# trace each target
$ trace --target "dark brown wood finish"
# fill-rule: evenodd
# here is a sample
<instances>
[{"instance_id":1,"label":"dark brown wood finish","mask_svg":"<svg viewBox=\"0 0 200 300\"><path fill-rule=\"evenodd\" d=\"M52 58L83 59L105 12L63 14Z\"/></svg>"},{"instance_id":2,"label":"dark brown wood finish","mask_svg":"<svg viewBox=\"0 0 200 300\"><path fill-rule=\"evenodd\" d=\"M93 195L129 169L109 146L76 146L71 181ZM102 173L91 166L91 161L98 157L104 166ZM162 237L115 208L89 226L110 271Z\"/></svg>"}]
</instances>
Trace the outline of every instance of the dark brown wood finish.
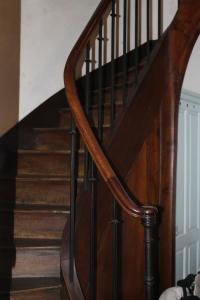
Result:
<instances>
[{"instance_id":1,"label":"dark brown wood finish","mask_svg":"<svg viewBox=\"0 0 200 300\"><path fill-rule=\"evenodd\" d=\"M67 116L62 116L61 111L68 110L63 91L62 91L38 108L0 139L0 196L0 260L1 264L0 275L0 299L55 299L68 299L61 292L62 286L60 276L60 257L61 243L63 230L69 215L69 187L68 166L64 165L69 163L69 139L63 143L63 131L66 137L69 131L69 123L64 120L70 118L69 110ZM65 129L61 123L61 119L66 123ZM52 143L51 139L55 139L55 144ZM79 184L83 181L79 178Z\"/></svg>"},{"instance_id":2,"label":"dark brown wood finish","mask_svg":"<svg viewBox=\"0 0 200 300\"><path fill-rule=\"evenodd\" d=\"M78 41L71 52L66 64L64 75L64 79L66 91L67 99L77 126L81 134L81 136L89 151L101 175L104 179L107 185L111 191L114 197L119 204L127 213L133 216L140 216L144 213L144 209L135 202L130 196L125 189L121 181L112 167L108 159L103 151L101 146L97 140L89 123L85 114L79 98L78 93L76 86L76 80L75 76L76 72L76 67L80 61L80 58L92 36L94 35L97 28L101 19L107 12L112 1L102 0L100 4L96 11L83 32ZM150 214L156 213L156 209L152 208L148 208Z\"/></svg>"},{"instance_id":3,"label":"dark brown wood finish","mask_svg":"<svg viewBox=\"0 0 200 300\"><path fill-rule=\"evenodd\" d=\"M191 52L200 30L200 2L196 0L183 0L180 5L179 10L167 32L163 35L152 56L150 65L143 75L143 79L136 91L129 95L129 103L128 108L119 118L113 134L107 147L107 156L112 159L112 164L115 168L115 173L94 137L81 107L76 89L74 65L96 27L100 18L106 11L110 1L102 1L99 7L70 55L65 71L65 78L66 90L72 112L83 139L89 150L103 178L98 182L97 193L97 209L98 213L97 226L98 233L97 240L98 255L97 264L97 299L111 299L111 201L115 195L123 209L122 214L121 251L122 255L121 290L122 299L144 299L143 278L144 261L141 256L143 252L143 233L142 228L138 221L130 216L140 213L141 205L161 206L162 212L162 219L160 233L160 289L162 290L168 287L173 283L174 269L174 217L175 195L175 177L178 109L181 88L184 75ZM78 202L78 211L76 231L77 245L76 261L78 277L85 294L87 297L88 256L89 250L86 246L89 242L89 216L88 212L90 205L89 195L83 194ZM120 176L127 185L130 193L140 200L140 205L130 201L123 189L121 182L115 174L120 174Z\"/></svg>"}]
</instances>

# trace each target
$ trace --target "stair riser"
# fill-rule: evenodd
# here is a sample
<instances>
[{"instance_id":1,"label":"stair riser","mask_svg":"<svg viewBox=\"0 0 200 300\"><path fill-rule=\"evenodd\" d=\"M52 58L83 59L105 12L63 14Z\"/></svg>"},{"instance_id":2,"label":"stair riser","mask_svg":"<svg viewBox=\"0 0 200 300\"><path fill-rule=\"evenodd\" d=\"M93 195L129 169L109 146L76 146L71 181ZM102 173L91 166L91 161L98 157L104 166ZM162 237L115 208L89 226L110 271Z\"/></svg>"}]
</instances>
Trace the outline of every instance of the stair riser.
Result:
<instances>
[{"instance_id":1,"label":"stair riser","mask_svg":"<svg viewBox=\"0 0 200 300\"><path fill-rule=\"evenodd\" d=\"M41 205L69 206L70 185L69 181L24 181L26 182L21 181L17 183L16 198L16 202L19 204L27 204L38 205L43 204Z\"/></svg>"},{"instance_id":2,"label":"stair riser","mask_svg":"<svg viewBox=\"0 0 200 300\"><path fill-rule=\"evenodd\" d=\"M31 143L29 143L30 139L29 137L29 140L25 139L21 139L20 144L20 149L42 150L57 151L62 150L66 151L67 150L71 150L71 137L68 130L64 129L57 130L53 129L44 130L42 129L35 129L32 134L31 139ZM83 149L83 144L82 139L77 138L77 148L79 149ZM104 139L109 129L110 128L106 127L104 129L103 135L104 133ZM66 115L68 114L67 112Z\"/></svg>"},{"instance_id":3,"label":"stair riser","mask_svg":"<svg viewBox=\"0 0 200 300\"><path fill-rule=\"evenodd\" d=\"M60 127L69 128L70 128L71 122L71 115L69 111L70 110L62 110L64 111L60 111ZM106 106L108 107L103 108L103 124L105 125L109 125L110 123L110 107ZM93 125L95 125L96 128L98 124L98 113L97 108L93 108L91 114L92 112L91 118L93 121L94 122Z\"/></svg>"},{"instance_id":4,"label":"stair riser","mask_svg":"<svg viewBox=\"0 0 200 300\"><path fill-rule=\"evenodd\" d=\"M69 181L28 181L22 182L22 181L17 183L16 198L17 196L16 200L18 204L35 204L52 205L56 205L69 206L69 201L70 201L69 197L70 193L70 185Z\"/></svg>"},{"instance_id":5,"label":"stair riser","mask_svg":"<svg viewBox=\"0 0 200 300\"><path fill-rule=\"evenodd\" d=\"M43 291L41 290L37 291L23 292L17 294L11 295L10 300L60 300L61 298L61 296L60 289L51 289ZM2 300L4 300L3 297ZM6 300L6 298L4 299Z\"/></svg>"},{"instance_id":6,"label":"stair riser","mask_svg":"<svg viewBox=\"0 0 200 300\"><path fill-rule=\"evenodd\" d=\"M71 115L69 111L62 111L61 109L60 114L60 126L63 127L70 127L71 123ZM115 84L121 84L121 87L116 87L115 90L115 101L122 101L123 95L123 78L124 77L120 76L116 78ZM110 100L111 90L106 88L103 92L102 103L107 105L110 104ZM106 106L103 111L104 111L104 124L108 125L109 123L110 125L110 107ZM92 103L97 105L98 104L99 96L98 91L97 91L93 93L92 98ZM98 122L98 112L96 108L95 107L92 111L92 117L95 122L96 126ZM127 75L127 81L129 82L134 80L133 72L129 72ZM120 107L116 106L117 110L121 108Z\"/></svg>"},{"instance_id":7,"label":"stair riser","mask_svg":"<svg viewBox=\"0 0 200 300\"><path fill-rule=\"evenodd\" d=\"M70 149L71 141L71 137L68 130L64 130L60 129L62 130L35 130L34 135L34 148L32 149L45 150L68 150Z\"/></svg>"},{"instance_id":8,"label":"stair riser","mask_svg":"<svg viewBox=\"0 0 200 300\"><path fill-rule=\"evenodd\" d=\"M26 212L22 213L21 212L16 214L15 221L15 237L22 238L36 238L43 239L41 238L50 239L61 239L64 226L67 220L67 215L63 213L49 213L51 212L43 213L34 212L30 213Z\"/></svg>"},{"instance_id":9,"label":"stair riser","mask_svg":"<svg viewBox=\"0 0 200 300\"><path fill-rule=\"evenodd\" d=\"M32 179L32 180L21 179L16 181L16 182L11 180L5 181L0 181L0 193L1 205L5 208L9 206L12 207L16 204L40 205L69 206L70 196L70 180L44 180L39 180L41 179L36 180ZM80 183L78 183L78 190L80 187Z\"/></svg>"},{"instance_id":10,"label":"stair riser","mask_svg":"<svg viewBox=\"0 0 200 300\"><path fill-rule=\"evenodd\" d=\"M58 154L54 153L50 154L46 153L42 154L43 153L37 153L27 154L23 153L18 156L18 174L21 175L30 175L32 174L53 176L57 175L70 177L70 154ZM83 156L82 154L78 156L79 160L79 170L78 175L79 177L83 176Z\"/></svg>"},{"instance_id":11,"label":"stair riser","mask_svg":"<svg viewBox=\"0 0 200 300\"><path fill-rule=\"evenodd\" d=\"M123 97L123 89L122 87L118 88L120 87L115 87L115 102L122 101ZM102 98L103 103L108 104L110 104L111 98L111 90L109 87L109 89L104 91L103 96L103 100ZM92 101L94 103L98 103L99 96L98 92L96 92L93 94Z\"/></svg>"},{"instance_id":12,"label":"stair riser","mask_svg":"<svg viewBox=\"0 0 200 300\"><path fill-rule=\"evenodd\" d=\"M3 264L0 264L4 267L0 269L0 276L4 278L8 275L8 270L12 269L12 277L16 278L47 277L60 277L60 248L54 249L45 249L23 248L17 248L15 252L7 249L5 250L1 250L0 253L1 261L3 261Z\"/></svg>"},{"instance_id":13,"label":"stair riser","mask_svg":"<svg viewBox=\"0 0 200 300\"><path fill-rule=\"evenodd\" d=\"M20 149L43 150L57 151L61 150L65 151L67 150L71 150L71 137L69 133L69 130L65 129L54 129L50 128L48 129L34 129L31 137L28 141L25 139L21 138L20 143ZM83 144L79 142L78 148L83 148ZM29 142L30 140L31 138L31 143ZM22 135L23 137L23 132Z\"/></svg>"},{"instance_id":14,"label":"stair riser","mask_svg":"<svg viewBox=\"0 0 200 300\"><path fill-rule=\"evenodd\" d=\"M25 211L17 211L13 214L11 211L10 213L6 212L0 214L1 219L0 222L0 237L4 239L4 240L8 240L13 241L13 236L16 238L29 238L44 239L61 239L64 226L67 220L68 214L58 212L58 213L49 212ZM13 225L14 227L14 234L13 231Z\"/></svg>"}]
</instances>

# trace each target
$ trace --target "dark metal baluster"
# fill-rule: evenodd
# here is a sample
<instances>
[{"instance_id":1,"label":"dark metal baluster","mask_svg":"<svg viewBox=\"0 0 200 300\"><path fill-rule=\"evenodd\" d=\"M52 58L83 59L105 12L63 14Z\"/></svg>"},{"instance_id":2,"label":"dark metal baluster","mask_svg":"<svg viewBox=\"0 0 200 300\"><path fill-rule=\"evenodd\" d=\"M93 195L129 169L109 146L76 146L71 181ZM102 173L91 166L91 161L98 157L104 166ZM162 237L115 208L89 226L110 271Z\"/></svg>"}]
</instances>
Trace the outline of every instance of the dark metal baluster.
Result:
<instances>
[{"instance_id":1,"label":"dark metal baluster","mask_svg":"<svg viewBox=\"0 0 200 300\"><path fill-rule=\"evenodd\" d=\"M73 281L74 275L74 269L75 249L75 227L76 207L77 186L77 135L76 126L74 121L72 118L71 125L71 132L70 130L71 137L71 164L70 169L71 169L70 173L71 177L70 186L70 237L69 260L69 267L70 281Z\"/></svg>"},{"instance_id":2,"label":"dark metal baluster","mask_svg":"<svg viewBox=\"0 0 200 300\"><path fill-rule=\"evenodd\" d=\"M104 39L103 40L102 31L102 25L103 27L102 19L99 25L99 34L98 38L99 42L98 61L98 137L100 141L102 141L103 135L103 89L102 91L103 86L103 82L102 63L102 53L103 47L102 43Z\"/></svg>"},{"instance_id":3,"label":"dark metal baluster","mask_svg":"<svg viewBox=\"0 0 200 300\"><path fill-rule=\"evenodd\" d=\"M119 247L118 246L118 208L117 204L115 200L113 200L112 207L113 205L112 214L112 267L112 300L117 300L119 299L118 286L118 280L119 276L118 267L119 258L118 251ZM115 0L112 0L112 11L111 15L112 19L111 36L111 131L112 129L113 123L115 116L115 98L114 100L115 94L115 66L114 62L115 56L115 28L116 8L116 4Z\"/></svg>"},{"instance_id":4,"label":"dark metal baluster","mask_svg":"<svg viewBox=\"0 0 200 300\"><path fill-rule=\"evenodd\" d=\"M90 66L92 62L90 58L90 44L89 42L86 48L86 57L85 61L86 65L86 73L85 96L85 112L87 116L89 116L90 108L91 97L90 80ZM89 153L86 147L84 147L84 183L86 188L87 186L89 171Z\"/></svg>"},{"instance_id":5,"label":"dark metal baluster","mask_svg":"<svg viewBox=\"0 0 200 300\"><path fill-rule=\"evenodd\" d=\"M84 172L85 176L85 181L90 183L91 195L90 221L90 271L89 275L90 291L90 298L91 300L95 300L96 298L96 222L95 224L96 220L95 189L95 167L90 155L87 149L85 149L85 168ZM92 62L91 58L90 57L90 44L88 43L86 50L86 88L85 107L85 111L88 118L90 119L91 115L91 84L90 73L91 69L90 66Z\"/></svg>"},{"instance_id":6,"label":"dark metal baluster","mask_svg":"<svg viewBox=\"0 0 200 300\"><path fill-rule=\"evenodd\" d=\"M138 75L139 59L139 51L138 47L139 45L138 44L139 30L139 0L135 0L135 57L134 55L135 61L134 65L135 69L135 84L137 84L138 80Z\"/></svg>"},{"instance_id":7,"label":"dark metal baluster","mask_svg":"<svg viewBox=\"0 0 200 300\"><path fill-rule=\"evenodd\" d=\"M90 99L91 101L90 92L91 94L90 87L90 66L92 62L92 60L90 58L90 44L89 42L86 48L86 60L85 58L86 66L86 89L85 93L86 97L85 102L85 111L88 117L89 114L90 106Z\"/></svg>"},{"instance_id":8,"label":"dark metal baluster","mask_svg":"<svg viewBox=\"0 0 200 300\"><path fill-rule=\"evenodd\" d=\"M119 207L116 201L114 200L113 199L112 208L112 300L119 300L120 298L119 290L120 292L119 284L120 264L119 245L119 227L120 223L119 218Z\"/></svg>"},{"instance_id":9,"label":"dark metal baluster","mask_svg":"<svg viewBox=\"0 0 200 300\"><path fill-rule=\"evenodd\" d=\"M158 298L158 279L157 264L158 257L157 246L158 241L157 232L157 219L156 214L144 214L142 217L141 221L144 227L144 232L145 254L145 299L148 300L157 300Z\"/></svg>"},{"instance_id":10,"label":"dark metal baluster","mask_svg":"<svg viewBox=\"0 0 200 300\"><path fill-rule=\"evenodd\" d=\"M111 119L111 128L112 130L113 123L115 116L115 78L115 40L115 25L116 11L115 13L116 5L116 1L114 0L112 0L112 4L111 23Z\"/></svg>"},{"instance_id":11,"label":"dark metal baluster","mask_svg":"<svg viewBox=\"0 0 200 300\"><path fill-rule=\"evenodd\" d=\"M180 5L181 0L178 0L178 8Z\"/></svg>"},{"instance_id":12,"label":"dark metal baluster","mask_svg":"<svg viewBox=\"0 0 200 300\"><path fill-rule=\"evenodd\" d=\"M90 188L91 201L90 212L90 280L90 300L95 300L96 298L96 197L95 190L96 172L96 168L91 158L90 163L90 178L89 176Z\"/></svg>"},{"instance_id":13,"label":"dark metal baluster","mask_svg":"<svg viewBox=\"0 0 200 300\"><path fill-rule=\"evenodd\" d=\"M150 0L147 0L147 29L146 27L147 33L147 57L149 61L150 53L150 25L151 27L150 20Z\"/></svg>"},{"instance_id":14,"label":"dark metal baluster","mask_svg":"<svg viewBox=\"0 0 200 300\"><path fill-rule=\"evenodd\" d=\"M158 0L158 38L159 40L162 34L162 0Z\"/></svg>"},{"instance_id":15,"label":"dark metal baluster","mask_svg":"<svg viewBox=\"0 0 200 300\"><path fill-rule=\"evenodd\" d=\"M123 102L124 106L126 105L127 91L127 0L124 0L123 11Z\"/></svg>"}]
</instances>

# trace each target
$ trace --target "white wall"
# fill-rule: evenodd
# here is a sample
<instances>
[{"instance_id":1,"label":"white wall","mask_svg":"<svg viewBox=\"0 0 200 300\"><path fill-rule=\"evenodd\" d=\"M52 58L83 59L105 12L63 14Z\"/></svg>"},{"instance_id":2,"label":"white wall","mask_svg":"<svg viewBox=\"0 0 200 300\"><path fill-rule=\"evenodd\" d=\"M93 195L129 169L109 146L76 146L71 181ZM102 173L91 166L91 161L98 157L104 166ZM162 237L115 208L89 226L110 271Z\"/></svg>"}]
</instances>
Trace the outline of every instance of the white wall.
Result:
<instances>
[{"instance_id":1,"label":"white wall","mask_svg":"<svg viewBox=\"0 0 200 300\"><path fill-rule=\"evenodd\" d=\"M62 88L63 88L63 71L66 60L75 42L97 6L100 0L21 0L21 26L20 85L19 120L25 116L40 104ZM200 87L198 73L200 69L199 55L197 46L190 61L184 83L184 87L193 91L200 92ZM166 28L171 21L177 9L177 1L171 0L164 0L164 8L165 14L163 27ZM153 37L156 38L157 18L157 0L153 0L153 12L154 16ZM144 41L146 37L146 25L142 24L142 35L141 40ZM146 0L142 0L142 14L145 18L145 12ZM132 12L134 8L134 1L130 0L132 4Z\"/></svg>"},{"instance_id":2,"label":"white wall","mask_svg":"<svg viewBox=\"0 0 200 300\"><path fill-rule=\"evenodd\" d=\"M200 94L200 39L199 37L195 45L191 56L189 61L185 76L183 86L186 89Z\"/></svg>"},{"instance_id":3,"label":"white wall","mask_svg":"<svg viewBox=\"0 0 200 300\"><path fill-rule=\"evenodd\" d=\"M63 68L71 49L75 43L81 32L100 1L101 0L21 0L21 46L20 79L20 92L19 115L20 120L40 104L62 88L63 88ZM168 5L164 5L167 13L164 23L165 25L173 16L174 10L174 1L168 0ZM157 12L157 1L153 0L153 10ZM142 0L142 10L144 15L146 0ZM143 23L142 35L145 36L146 27ZM133 2L131 0L133 12ZM155 23L157 23L155 16Z\"/></svg>"},{"instance_id":4,"label":"white wall","mask_svg":"<svg viewBox=\"0 0 200 300\"><path fill-rule=\"evenodd\" d=\"M63 71L65 63L70 51L90 17L99 3L99 0L21 0L21 46L20 79L20 101L19 118L21 119L41 103L58 91L63 87Z\"/></svg>"},{"instance_id":5,"label":"white wall","mask_svg":"<svg viewBox=\"0 0 200 300\"><path fill-rule=\"evenodd\" d=\"M200 118L200 95L183 90L181 96L179 113L178 134L178 143L176 193L176 281L186 277L190 273L196 273L200 265L200 253L199 249L200 243L200 213L199 215L200 207L199 203L200 187Z\"/></svg>"}]
</instances>

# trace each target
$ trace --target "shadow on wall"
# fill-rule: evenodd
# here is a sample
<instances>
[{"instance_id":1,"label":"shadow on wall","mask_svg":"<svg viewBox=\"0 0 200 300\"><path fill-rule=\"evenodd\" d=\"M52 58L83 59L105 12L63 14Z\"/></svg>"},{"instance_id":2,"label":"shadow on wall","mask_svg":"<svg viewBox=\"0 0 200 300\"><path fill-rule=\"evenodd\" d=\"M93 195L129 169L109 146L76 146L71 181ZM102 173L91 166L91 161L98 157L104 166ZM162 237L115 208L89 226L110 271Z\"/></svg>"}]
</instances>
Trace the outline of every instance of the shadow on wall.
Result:
<instances>
[{"instance_id":1,"label":"shadow on wall","mask_svg":"<svg viewBox=\"0 0 200 300\"><path fill-rule=\"evenodd\" d=\"M18 134L17 128L13 129L0 140L0 267L0 298L4 300L10 300L10 293L12 282L12 269L15 265L16 253L16 249L14 235L14 213L16 197L16 185L17 163Z\"/></svg>"},{"instance_id":2,"label":"shadow on wall","mask_svg":"<svg viewBox=\"0 0 200 300\"><path fill-rule=\"evenodd\" d=\"M4 1L0 1L0 64L1 65L0 72L0 135L2 135L17 123L19 111L19 81L20 59L20 0L8 0ZM15 192L15 180L17 160L16 156L17 140L17 130L11 134L13 135L12 144L2 146L5 137L1 139L0 144L0 298L6 300L10 299L10 295L12 272L12 268L15 263L16 252L14 240L14 222ZM7 151L9 147L11 149Z\"/></svg>"},{"instance_id":3,"label":"shadow on wall","mask_svg":"<svg viewBox=\"0 0 200 300\"><path fill-rule=\"evenodd\" d=\"M46 128L54 126L59 126L60 122L60 107L66 107L67 105L64 90L61 90L50 98L19 123L7 132L4 136L0 138L0 300L11 300L10 291L18 285L17 279L12 284L12 276L16 276L12 271L16 263L16 250L17 244L21 239L16 239L21 233L20 229L14 230L14 224L17 229L20 221L19 218L15 213L15 208L27 204L27 195L24 191L24 181L19 179L24 177L20 175L20 166L18 162L18 149L24 150L34 148L37 141L33 128ZM31 194L30 189L27 193Z\"/></svg>"}]
</instances>

